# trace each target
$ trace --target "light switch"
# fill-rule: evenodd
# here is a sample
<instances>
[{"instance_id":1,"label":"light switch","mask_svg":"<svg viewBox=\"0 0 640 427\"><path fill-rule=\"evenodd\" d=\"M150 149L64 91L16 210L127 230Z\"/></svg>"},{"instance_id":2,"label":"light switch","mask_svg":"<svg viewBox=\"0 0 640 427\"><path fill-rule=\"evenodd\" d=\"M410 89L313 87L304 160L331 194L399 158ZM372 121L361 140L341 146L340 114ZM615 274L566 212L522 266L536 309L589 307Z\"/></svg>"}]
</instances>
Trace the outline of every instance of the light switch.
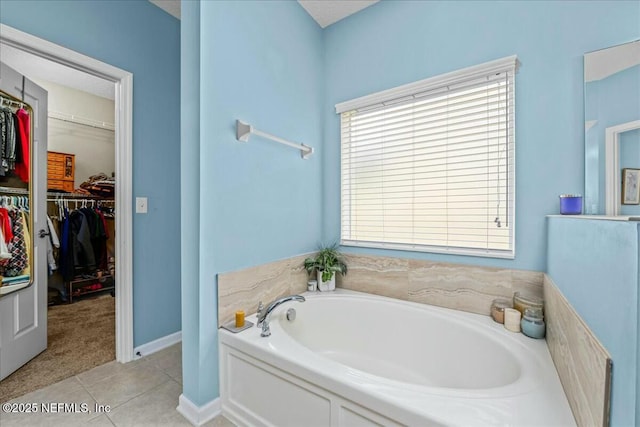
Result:
<instances>
[{"instance_id":1,"label":"light switch","mask_svg":"<svg viewBox=\"0 0 640 427\"><path fill-rule=\"evenodd\" d=\"M136 197L136 213L147 213L148 209L148 202L147 197Z\"/></svg>"}]
</instances>

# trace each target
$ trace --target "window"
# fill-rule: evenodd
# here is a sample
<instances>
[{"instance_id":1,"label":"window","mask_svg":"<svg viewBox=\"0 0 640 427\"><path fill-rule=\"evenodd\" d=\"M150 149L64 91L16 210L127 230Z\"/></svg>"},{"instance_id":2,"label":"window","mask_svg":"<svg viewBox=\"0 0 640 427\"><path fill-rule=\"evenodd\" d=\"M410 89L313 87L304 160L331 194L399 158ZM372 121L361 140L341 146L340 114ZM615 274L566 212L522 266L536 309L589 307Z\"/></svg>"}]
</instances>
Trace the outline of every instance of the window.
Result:
<instances>
[{"instance_id":1,"label":"window","mask_svg":"<svg viewBox=\"0 0 640 427\"><path fill-rule=\"evenodd\" d=\"M341 244L346 245L509 258L514 258L514 178L514 76L518 59L513 56L385 91L335 105L341 118Z\"/></svg>"}]
</instances>

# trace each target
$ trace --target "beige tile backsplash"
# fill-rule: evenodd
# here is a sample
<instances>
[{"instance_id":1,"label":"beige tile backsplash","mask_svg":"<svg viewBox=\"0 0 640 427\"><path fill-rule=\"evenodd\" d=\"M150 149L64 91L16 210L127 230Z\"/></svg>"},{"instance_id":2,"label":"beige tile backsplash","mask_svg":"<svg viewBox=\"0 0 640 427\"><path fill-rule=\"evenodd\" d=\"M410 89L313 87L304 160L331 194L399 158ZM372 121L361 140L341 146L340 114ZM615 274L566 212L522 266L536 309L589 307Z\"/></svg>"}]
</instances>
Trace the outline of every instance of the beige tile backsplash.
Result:
<instances>
[{"instance_id":1,"label":"beige tile backsplash","mask_svg":"<svg viewBox=\"0 0 640 427\"><path fill-rule=\"evenodd\" d=\"M511 298L516 290L542 297L543 274L539 272L493 268L438 262L363 255L346 255L349 275L338 279L338 287L381 295L409 301L429 304L481 314L488 314L492 300L499 297Z\"/></svg>"},{"instance_id":2,"label":"beige tile backsplash","mask_svg":"<svg viewBox=\"0 0 640 427\"><path fill-rule=\"evenodd\" d=\"M555 284L548 276L544 275L545 317L547 329L546 340L552 358L578 426L609 426L611 366L611 362L609 354L585 323L575 311Z\"/></svg>"},{"instance_id":3,"label":"beige tile backsplash","mask_svg":"<svg viewBox=\"0 0 640 427\"><path fill-rule=\"evenodd\" d=\"M353 255L346 255L345 258L348 268L348 274L344 276L337 276L337 286L346 289L406 300L409 288L408 274L410 261L406 259L387 257L361 256Z\"/></svg>"},{"instance_id":4,"label":"beige tile backsplash","mask_svg":"<svg viewBox=\"0 0 640 427\"><path fill-rule=\"evenodd\" d=\"M244 310L247 315L254 314L260 301L267 304L275 299L286 295L302 293L306 291L307 273L303 266L303 262L307 255L303 255L227 273L218 274L218 314L220 326L233 320L236 311Z\"/></svg>"},{"instance_id":5,"label":"beige tile backsplash","mask_svg":"<svg viewBox=\"0 0 640 427\"><path fill-rule=\"evenodd\" d=\"M499 297L511 298L515 291L522 291L542 297L543 274L539 272L519 270L504 269L389 257L350 254L345 256L349 270L346 276L337 278L337 287L416 302L429 304L481 314L488 314L492 300ZM229 273L218 274L219 325L232 321L236 310L243 310L248 314L255 313L259 300L267 303L280 296L304 292L306 288L307 274L303 267L303 262L307 254Z\"/></svg>"}]
</instances>

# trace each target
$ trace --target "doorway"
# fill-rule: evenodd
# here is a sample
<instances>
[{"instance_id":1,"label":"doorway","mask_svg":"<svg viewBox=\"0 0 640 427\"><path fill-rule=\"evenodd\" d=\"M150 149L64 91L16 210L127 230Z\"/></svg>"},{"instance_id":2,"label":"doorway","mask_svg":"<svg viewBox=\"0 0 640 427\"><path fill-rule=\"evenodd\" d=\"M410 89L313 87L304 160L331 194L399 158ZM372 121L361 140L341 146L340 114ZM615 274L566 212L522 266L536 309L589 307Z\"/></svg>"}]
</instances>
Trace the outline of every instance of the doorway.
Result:
<instances>
[{"instance_id":1,"label":"doorway","mask_svg":"<svg viewBox=\"0 0 640 427\"><path fill-rule=\"evenodd\" d=\"M132 111L133 75L128 72L5 25L0 24L0 46L10 46L17 49L111 82L114 88L115 121L114 125L115 141L115 174L117 178L115 185L115 204L117 208L115 215L116 246L115 251L118 266L115 272L116 316L116 360L123 363L133 360L133 312L132 289L132 135Z\"/></svg>"}]
</instances>

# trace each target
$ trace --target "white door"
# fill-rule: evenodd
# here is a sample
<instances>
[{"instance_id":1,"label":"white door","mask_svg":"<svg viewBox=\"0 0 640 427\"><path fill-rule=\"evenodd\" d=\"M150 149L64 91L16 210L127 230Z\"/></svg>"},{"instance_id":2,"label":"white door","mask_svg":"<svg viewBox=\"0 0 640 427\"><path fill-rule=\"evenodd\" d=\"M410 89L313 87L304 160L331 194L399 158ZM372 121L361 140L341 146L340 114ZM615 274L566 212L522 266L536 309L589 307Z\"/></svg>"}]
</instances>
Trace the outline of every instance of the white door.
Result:
<instances>
[{"instance_id":1,"label":"white door","mask_svg":"<svg viewBox=\"0 0 640 427\"><path fill-rule=\"evenodd\" d=\"M33 251L31 259L33 264L33 285L0 297L0 380L6 377L47 348L47 297L46 240L39 237L39 230L46 230L46 178L47 132L47 92L0 61L0 89L9 94L29 104L33 109L32 123L31 172L32 199L30 203L30 212L33 220L30 232L33 243Z\"/></svg>"}]
</instances>

